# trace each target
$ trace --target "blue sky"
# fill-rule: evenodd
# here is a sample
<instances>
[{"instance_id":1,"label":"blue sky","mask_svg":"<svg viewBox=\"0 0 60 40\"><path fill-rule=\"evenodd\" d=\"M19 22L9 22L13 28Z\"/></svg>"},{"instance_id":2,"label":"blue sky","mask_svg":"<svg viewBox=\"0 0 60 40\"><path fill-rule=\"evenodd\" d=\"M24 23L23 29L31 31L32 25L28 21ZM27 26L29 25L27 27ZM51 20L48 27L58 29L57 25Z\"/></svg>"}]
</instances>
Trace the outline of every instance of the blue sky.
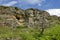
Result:
<instances>
[{"instance_id":1,"label":"blue sky","mask_svg":"<svg viewBox=\"0 0 60 40\"><path fill-rule=\"evenodd\" d=\"M15 6L23 9L34 8L35 8L47 11L48 12L53 15L59 15L60 17L60 0L0 0L0 5L7 6Z\"/></svg>"},{"instance_id":2,"label":"blue sky","mask_svg":"<svg viewBox=\"0 0 60 40\"><path fill-rule=\"evenodd\" d=\"M32 8L37 8L42 10L53 9L59 9L60 7L60 0L0 0L0 5L9 6L16 6L23 9Z\"/></svg>"}]
</instances>

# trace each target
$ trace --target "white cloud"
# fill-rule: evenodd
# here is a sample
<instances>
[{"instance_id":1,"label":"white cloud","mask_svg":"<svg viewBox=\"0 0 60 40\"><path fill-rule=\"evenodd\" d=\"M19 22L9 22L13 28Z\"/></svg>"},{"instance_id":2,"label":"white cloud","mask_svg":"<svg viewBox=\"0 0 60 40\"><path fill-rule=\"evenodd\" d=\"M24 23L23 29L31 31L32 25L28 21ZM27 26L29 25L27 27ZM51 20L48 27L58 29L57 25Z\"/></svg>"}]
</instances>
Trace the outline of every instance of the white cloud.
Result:
<instances>
[{"instance_id":1,"label":"white cloud","mask_svg":"<svg viewBox=\"0 0 60 40\"><path fill-rule=\"evenodd\" d=\"M26 0L27 3L32 4L39 4L43 2L44 1L46 0Z\"/></svg>"},{"instance_id":2,"label":"white cloud","mask_svg":"<svg viewBox=\"0 0 60 40\"><path fill-rule=\"evenodd\" d=\"M16 4L18 2L16 1L11 1L11 2L4 4L1 5L5 6L11 6Z\"/></svg>"},{"instance_id":3,"label":"white cloud","mask_svg":"<svg viewBox=\"0 0 60 40\"><path fill-rule=\"evenodd\" d=\"M41 4L46 0L16 0L19 2L25 5L30 5L28 4L32 5L36 5L41 6Z\"/></svg>"},{"instance_id":4,"label":"white cloud","mask_svg":"<svg viewBox=\"0 0 60 40\"><path fill-rule=\"evenodd\" d=\"M0 5L9 6L15 5L16 3L20 6L21 5L34 5L41 6L42 4L45 0L14 0L13 2L13 0L10 2L7 0L0 0ZM4 2L4 3L3 4L3 2ZM8 2L10 3L7 3Z\"/></svg>"},{"instance_id":5,"label":"white cloud","mask_svg":"<svg viewBox=\"0 0 60 40\"><path fill-rule=\"evenodd\" d=\"M40 0L26 0L26 2L28 2L30 4L36 4L40 2Z\"/></svg>"},{"instance_id":6,"label":"white cloud","mask_svg":"<svg viewBox=\"0 0 60 40\"><path fill-rule=\"evenodd\" d=\"M45 10L51 14L49 15L55 15L60 16L60 9L47 9L49 10Z\"/></svg>"},{"instance_id":7,"label":"white cloud","mask_svg":"<svg viewBox=\"0 0 60 40\"><path fill-rule=\"evenodd\" d=\"M41 6L41 4L38 4L38 6Z\"/></svg>"}]
</instances>

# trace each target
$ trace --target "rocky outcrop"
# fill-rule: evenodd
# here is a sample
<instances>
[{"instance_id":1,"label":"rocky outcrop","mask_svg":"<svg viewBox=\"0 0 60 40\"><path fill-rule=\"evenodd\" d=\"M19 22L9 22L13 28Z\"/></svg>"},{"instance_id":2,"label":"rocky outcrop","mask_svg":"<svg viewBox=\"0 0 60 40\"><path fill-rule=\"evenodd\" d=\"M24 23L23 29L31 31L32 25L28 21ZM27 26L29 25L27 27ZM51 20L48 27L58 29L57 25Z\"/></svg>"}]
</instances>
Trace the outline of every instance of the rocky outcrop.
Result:
<instances>
[{"instance_id":1,"label":"rocky outcrop","mask_svg":"<svg viewBox=\"0 0 60 40\"><path fill-rule=\"evenodd\" d=\"M0 6L0 25L3 26L8 26L13 27L23 25L24 23L23 24L25 13L24 15L24 10L20 9L19 9L16 7L12 7Z\"/></svg>"},{"instance_id":2,"label":"rocky outcrop","mask_svg":"<svg viewBox=\"0 0 60 40\"><path fill-rule=\"evenodd\" d=\"M31 27L41 27L43 22L46 26L49 22L47 19L50 15L48 15L50 14L46 12L41 10L31 8L26 10L26 14L28 17L27 21L28 19L28 26Z\"/></svg>"},{"instance_id":3,"label":"rocky outcrop","mask_svg":"<svg viewBox=\"0 0 60 40\"><path fill-rule=\"evenodd\" d=\"M55 18L54 20L58 20L58 17L52 16L50 16L48 12L36 9L32 8L24 10L20 9L16 7L12 7L0 6L0 26L6 26L13 27L22 26L26 26L35 28L38 27L42 27L42 24L45 24L43 25L47 27L52 23L52 19ZM59 17L59 19L60 19L60 18ZM53 22L54 24L54 21Z\"/></svg>"}]
</instances>

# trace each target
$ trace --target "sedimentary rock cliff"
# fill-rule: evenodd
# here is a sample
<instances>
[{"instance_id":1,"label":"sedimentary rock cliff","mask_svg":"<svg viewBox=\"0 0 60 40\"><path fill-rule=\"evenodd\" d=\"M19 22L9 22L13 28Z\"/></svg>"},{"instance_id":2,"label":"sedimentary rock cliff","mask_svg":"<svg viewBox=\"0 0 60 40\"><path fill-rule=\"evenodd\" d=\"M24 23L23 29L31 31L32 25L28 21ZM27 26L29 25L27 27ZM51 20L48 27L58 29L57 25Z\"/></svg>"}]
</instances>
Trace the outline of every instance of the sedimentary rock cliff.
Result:
<instances>
[{"instance_id":1,"label":"sedimentary rock cliff","mask_svg":"<svg viewBox=\"0 0 60 40\"><path fill-rule=\"evenodd\" d=\"M54 20L56 20L60 19L60 18L59 18L55 16L50 16L48 12L36 9L32 8L26 9L27 10L20 9L16 7L12 7L0 6L0 26L7 26L11 27L24 26L33 27L34 28L43 26L41 25L44 24L44 26L48 27L50 24L54 24L55 22L53 20L53 18L56 18Z\"/></svg>"}]
</instances>

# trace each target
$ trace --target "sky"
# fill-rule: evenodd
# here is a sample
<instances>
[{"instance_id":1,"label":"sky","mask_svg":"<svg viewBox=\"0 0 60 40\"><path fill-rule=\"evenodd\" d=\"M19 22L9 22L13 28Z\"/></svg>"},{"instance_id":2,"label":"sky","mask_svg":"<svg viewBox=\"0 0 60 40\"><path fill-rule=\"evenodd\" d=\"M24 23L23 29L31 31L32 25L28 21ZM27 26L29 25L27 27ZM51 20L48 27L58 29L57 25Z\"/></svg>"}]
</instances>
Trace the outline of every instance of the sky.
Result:
<instances>
[{"instance_id":1,"label":"sky","mask_svg":"<svg viewBox=\"0 0 60 40\"><path fill-rule=\"evenodd\" d=\"M32 8L36 8L40 10L44 10L48 12L53 15L59 15L60 17L60 11L59 13L60 9L60 0L0 0L0 5L5 6L15 6L19 8L25 9Z\"/></svg>"}]
</instances>

